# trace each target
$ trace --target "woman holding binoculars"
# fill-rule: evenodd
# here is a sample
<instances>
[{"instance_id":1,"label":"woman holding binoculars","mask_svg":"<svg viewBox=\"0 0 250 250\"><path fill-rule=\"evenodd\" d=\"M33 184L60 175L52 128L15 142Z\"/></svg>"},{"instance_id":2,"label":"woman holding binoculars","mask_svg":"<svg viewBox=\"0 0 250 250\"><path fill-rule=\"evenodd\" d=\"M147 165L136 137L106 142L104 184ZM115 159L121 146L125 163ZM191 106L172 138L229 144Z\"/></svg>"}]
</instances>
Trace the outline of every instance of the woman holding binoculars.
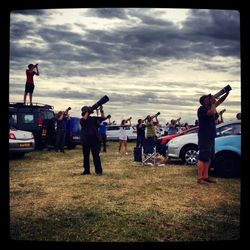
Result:
<instances>
[{"instance_id":1,"label":"woman holding binoculars","mask_svg":"<svg viewBox=\"0 0 250 250\"><path fill-rule=\"evenodd\" d=\"M126 155L128 154L127 149L127 139L126 128L130 126L131 126L131 121L132 117L131 117L126 120L124 118L121 122L120 126L120 130L119 143L118 153L121 153L122 145L124 145L124 151ZM129 124L127 124L125 123L129 122Z\"/></svg>"}]
</instances>

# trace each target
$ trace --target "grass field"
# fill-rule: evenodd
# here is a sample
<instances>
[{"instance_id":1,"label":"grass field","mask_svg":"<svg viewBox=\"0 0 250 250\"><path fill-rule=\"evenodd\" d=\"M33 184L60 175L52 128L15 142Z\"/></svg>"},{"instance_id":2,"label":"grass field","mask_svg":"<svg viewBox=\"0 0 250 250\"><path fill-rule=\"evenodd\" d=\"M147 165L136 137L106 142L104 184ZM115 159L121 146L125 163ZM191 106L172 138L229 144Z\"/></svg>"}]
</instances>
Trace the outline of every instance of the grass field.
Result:
<instances>
[{"instance_id":1,"label":"grass field","mask_svg":"<svg viewBox=\"0 0 250 250\"><path fill-rule=\"evenodd\" d=\"M218 183L203 186L196 183L197 167L171 163L163 167L143 166L133 160L133 151L134 143L129 143L129 155L117 155L118 142L108 142L108 153L100 153L103 167L103 176L95 176L93 162L91 161L91 175L85 176L79 175L83 171L82 164L82 152L80 146L73 150L66 150L65 154L50 152L45 150L28 153L23 158L9 161L10 189L10 236L12 240L19 240L89 242L159 242L240 240L240 201L241 183L240 179L218 179Z\"/></svg>"}]
</instances>

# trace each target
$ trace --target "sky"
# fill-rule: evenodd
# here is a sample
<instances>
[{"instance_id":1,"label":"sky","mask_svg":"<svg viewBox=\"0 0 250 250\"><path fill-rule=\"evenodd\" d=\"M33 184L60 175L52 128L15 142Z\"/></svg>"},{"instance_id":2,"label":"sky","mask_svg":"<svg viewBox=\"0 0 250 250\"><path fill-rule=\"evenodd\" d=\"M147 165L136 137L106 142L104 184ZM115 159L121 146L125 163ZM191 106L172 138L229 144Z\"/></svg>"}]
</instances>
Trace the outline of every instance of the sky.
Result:
<instances>
[{"instance_id":1,"label":"sky","mask_svg":"<svg viewBox=\"0 0 250 250\"><path fill-rule=\"evenodd\" d=\"M193 125L197 117L197 110L200 106L199 99L204 94L214 94L224 87L229 84L232 88L228 97L217 109L217 112L225 108L224 121L234 119L237 113L241 111L240 13L236 10L194 9L143 8L78 8L74 9L37 9L12 11L10 15L10 51L9 74L9 102L23 102L24 89L26 78L25 71L30 63L39 64L40 76L34 76L35 88L33 95L33 102L51 104L56 112L71 107L70 115L80 117L82 106L91 106L106 94L110 99L104 106L105 115L111 114L111 120L120 123L122 119L132 117L132 123L136 124L138 119L160 112L159 120L162 125L181 116L181 123L187 122Z\"/></svg>"}]
</instances>

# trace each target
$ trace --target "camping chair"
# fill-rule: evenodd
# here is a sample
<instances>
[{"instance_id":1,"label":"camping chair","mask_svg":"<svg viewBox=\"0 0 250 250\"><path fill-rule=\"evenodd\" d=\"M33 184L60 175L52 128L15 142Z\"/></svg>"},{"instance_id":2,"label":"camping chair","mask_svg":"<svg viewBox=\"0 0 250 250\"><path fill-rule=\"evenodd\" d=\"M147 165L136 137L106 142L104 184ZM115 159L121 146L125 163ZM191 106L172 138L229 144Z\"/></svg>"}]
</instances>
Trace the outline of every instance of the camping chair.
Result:
<instances>
[{"instance_id":1,"label":"camping chair","mask_svg":"<svg viewBox=\"0 0 250 250\"><path fill-rule=\"evenodd\" d=\"M155 159L158 154L156 151L156 141L152 138L146 138L144 142L142 148L142 165L156 165L156 159Z\"/></svg>"}]
</instances>

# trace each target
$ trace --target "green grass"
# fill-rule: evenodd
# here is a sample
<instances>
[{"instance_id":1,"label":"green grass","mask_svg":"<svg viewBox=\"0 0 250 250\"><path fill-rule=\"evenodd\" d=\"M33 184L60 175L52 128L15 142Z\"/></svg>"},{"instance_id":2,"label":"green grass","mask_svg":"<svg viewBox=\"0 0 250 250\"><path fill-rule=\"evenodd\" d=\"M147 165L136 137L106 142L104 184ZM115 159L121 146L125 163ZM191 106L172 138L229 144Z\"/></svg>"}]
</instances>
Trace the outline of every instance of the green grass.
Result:
<instances>
[{"instance_id":1,"label":"green grass","mask_svg":"<svg viewBox=\"0 0 250 250\"><path fill-rule=\"evenodd\" d=\"M80 146L73 150L67 150L65 155L44 150L32 152L25 155L23 159L9 161L10 185L10 235L13 240L60 241L105 242L163 242L236 240L240 240L240 194L241 184L240 179L218 179L218 183L205 186L196 184L197 166L186 166L179 164L170 163L164 167L143 166L133 160L133 152L134 143L129 143L129 155L120 155L116 154L118 147L118 142L108 142L108 153L101 153L103 176L95 176L92 156L90 157L92 175L88 176L79 175L83 171L82 162L82 152Z\"/></svg>"}]
</instances>

